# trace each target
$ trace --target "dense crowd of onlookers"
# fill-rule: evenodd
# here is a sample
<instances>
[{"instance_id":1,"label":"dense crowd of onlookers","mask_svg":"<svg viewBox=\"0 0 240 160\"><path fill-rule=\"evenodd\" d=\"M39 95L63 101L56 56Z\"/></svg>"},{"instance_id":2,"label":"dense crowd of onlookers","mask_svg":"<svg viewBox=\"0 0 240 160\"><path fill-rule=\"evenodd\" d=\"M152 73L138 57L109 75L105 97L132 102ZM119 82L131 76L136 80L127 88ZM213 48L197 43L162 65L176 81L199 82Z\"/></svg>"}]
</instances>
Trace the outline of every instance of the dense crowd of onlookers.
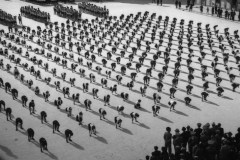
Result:
<instances>
[{"instance_id":1,"label":"dense crowd of onlookers","mask_svg":"<svg viewBox=\"0 0 240 160\"><path fill-rule=\"evenodd\" d=\"M84 2L81 3L79 3L78 6L79 10L80 10L87 13L91 14L95 16L102 17L108 16L109 12L108 8L107 10L105 6L103 7L98 6L90 3Z\"/></svg>"},{"instance_id":2,"label":"dense crowd of onlookers","mask_svg":"<svg viewBox=\"0 0 240 160\"><path fill-rule=\"evenodd\" d=\"M46 22L50 21L50 14L46 12L42 11L38 8L34 8L33 6L22 6L20 9L20 11L21 15L34 19L39 21Z\"/></svg>"},{"instance_id":3,"label":"dense crowd of onlookers","mask_svg":"<svg viewBox=\"0 0 240 160\"><path fill-rule=\"evenodd\" d=\"M220 123L217 124L213 123L210 126L209 122L202 126L202 124L198 123L196 128L191 128L190 126L182 127L182 130L176 129L174 134L171 133L171 128L169 127L166 128L166 131L163 137L166 144L159 150L157 146L154 147L154 151L151 154L151 156L147 155L145 160L240 160L240 128L237 129L237 134L236 132L235 137L232 132L225 132ZM173 154L172 150L172 146L173 146L175 153Z\"/></svg>"},{"instance_id":4,"label":"dense crowd of onlookers","mask_svg":"<svg viewBox=\"0 0 240 160\"><path fill-rule=\"evenodd\" d=\"M204 13L204 8L206 11L205 13L210 15L220 17L218 18L223 18L234 21L236 20L240 21L240 10L238 14L237 14L236 10L232 9L227 10L222 8L217 5L211 6L203 6L203 4L201 4L199 8L200 9L200 13ZM186 9L189 11L193 11L193 6L195 5L193 2L192 4L190 0L187 1ZM176 8L182 9L181 8L181 4L182 6L181 0L176 0L175 3Z\"/></svg>"},{"instance_id":5,"label":"dense crowd of onlookers","mask_svg":"<svg viewBox=\"0 0 240 160\"><path fill-rule=\"evenodd\" d=\"M17 24L17 20L16 16L14 16L0 9L0 20L1 22L6 24L12 26Z\"/></svg>"},{"instance_id":6,"label":"dense crowd of onlookers","mask_svg":"<svg viewBox=\"0 0 240 160\"><path fill-rule=\"evenodd\" d=\"M236 19L236 14L238 18L237 18L239 22L240 20L240 11L238 15L237 15L236 11L232 9L233 10L229 10L225 9L225 12L223 8L215 6L210 7L212 8L208 7L206 7L206 12L207 14L211 14L212 16L216 16L220 18L224 18L226 19L235 21ZM200 7L200 12L203 13L204 7L202 4Z\"/></svg>"}]
</instances>

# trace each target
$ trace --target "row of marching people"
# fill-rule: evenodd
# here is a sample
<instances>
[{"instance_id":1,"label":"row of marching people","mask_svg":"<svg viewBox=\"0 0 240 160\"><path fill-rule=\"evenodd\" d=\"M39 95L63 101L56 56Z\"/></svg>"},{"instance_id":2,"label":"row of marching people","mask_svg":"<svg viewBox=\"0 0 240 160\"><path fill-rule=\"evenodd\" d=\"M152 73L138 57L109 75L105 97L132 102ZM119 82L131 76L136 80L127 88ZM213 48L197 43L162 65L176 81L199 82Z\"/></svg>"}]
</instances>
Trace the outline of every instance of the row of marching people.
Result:
<instances>
[{"instance_id":1,"label":"row of marching people","mask_svg":"<svg viewBox=\"0 0 240 160\"><path fill-rule=\"evenodd\" d=\"M176 89L175 90L174 88L175 87L176 88L177 84L178 84L177 80L178 82L178 78L176 76L173 80L173 86L174 86L172 89L171 87L170 92L170 99L172 94L174 98L174 94L176 91ZM220 97L224 91L222 87L219 87L217 88L218 94ZM140 90L143 96L145 95L147 86L143 86L145 87L140 88ZM205 95L207 95L203 97L203 100L206 100L206 98L208 95L208 94L204 92L203 91L202 96ZM207 87L203 87L207 89L208 88L208 85L207 84L205 85L204 83L204 86L207 86ZM189 104L190 100L185 100L188 102L187 104L186 102L187 106ZM157 82L161 84L160 88L161 87L162 89L163 85L163 84L159 82ZM232 90L236 89L234 88L239 86L239 85L237 86L237 83L235 87L233 86L234 89ZM190 98L188 96L188 98L186 97L188 99ZM235 84L234 82L233 84ZM161 89L160 90L161 92Z\"/></svg>"},{"instance_id":2,"label":"row of marching people","mask_svg":"<svg viewBox=\"0 0 240 160\"><path fill-rule=\"evenodd\" d=\"M17 25L17 17L10 14L6 12L1 9L0 10L0 22L7 25L12 26Z\"/></svg>"},{"instance_id":3,"label":"row of marching people","mask_svg":"<svg viewBox=\"0 0 240 160\"><path fill-rule=\"evenodd\" d=\"M50 21L50 14L46 12L42 11L38 8L34 8L33 6L22 6L20 9L20 11L21 15L26 17L34 19L38 21L43 22L45 23Z\"/></svg>"},{"instance_id":4,"label":"row of marching people","mask_svg":"<svg viewBox=\"0 0 240 160\"><path fill-rule=\"evenodd\" d=\"M66 6L68 7L66 7L60 4L56 4L58 5L55 5L53 9L54 9L54 14L56 14L62 17L63 17L76 21L80 20L82 16L82 13L78 11L71 6L71 7Z\"/></svg>"},{"instance_id":5,"label":"row of marching people","mask_svg":"<svg viewBox=\"0 0 240 160\"><path fill-rule=\"evenodd\" d=\"M100 7L91 3L86 2L82 2L78 4L78 7L80 11L86 12L94 15L100 17L105 17L109 15L109 10L104 6L105 7Z\"/></svg>"}]
</instances>

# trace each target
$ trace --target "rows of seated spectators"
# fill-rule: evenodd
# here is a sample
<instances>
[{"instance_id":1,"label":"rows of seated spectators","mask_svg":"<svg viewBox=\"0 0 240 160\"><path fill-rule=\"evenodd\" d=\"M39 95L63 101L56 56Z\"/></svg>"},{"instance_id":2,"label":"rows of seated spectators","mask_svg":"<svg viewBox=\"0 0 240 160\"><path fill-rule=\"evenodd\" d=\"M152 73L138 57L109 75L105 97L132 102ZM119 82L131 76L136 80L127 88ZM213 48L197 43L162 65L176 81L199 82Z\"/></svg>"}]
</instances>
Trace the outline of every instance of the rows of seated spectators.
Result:
<instances>
[{"instance_id":1,"label":"rows of seated spectators","mask_svg":"<svg viewBox=\"0 0 240 160\"><path fill-rule=\"evenodd\" d=\"M50 21L50 14L46 12L42 11L38 8L34 8L33 6L22 6L20 9L21 16L22 14L23 16L37 20L37 21L46 22Z\"/></svg>"},{"instance_id":2,"label":"rows of seated spectators","mask_svg":"<svg viewBox=\"0 0 240 160\"><path fill-rule=\"evenodd\" d=\"M217 124L213 123L210 126L209 122L202 126L202 124L198 123L196 128L191 128L190 126L182 127L182 130L176 129L174 134L171 133L171 128L169 127L166 128L166 131L163 137L166 145L162 147L160 152L157 146L154 147L154 151L151 154L151 156L147 155L145 160L240 160L240 128L237 129L237 132L234 137L232 132L225 132L220 123ZM172 153L172 145L174 148L175 154Z\"/></svg>"},{"instance_id":3,"label":"rows of seated spectators","mask_svg":"<svg viewBox=\"0 0 240 160\"><path fill-rule=\"evenodd\" d=\"M0 22L6 24L7 25L11 25L12 26L17 24L16 17L17 16L14 16L0 9Z\"/></svg>"},{"instance_id":4,"label":"rows of seated spectators","mask_svg":"<svg viewBox=\"0 0 240 160\"><path fill-rule=\"evenodd\" d=\"M96 5L90 3L84 2L78 4L78 8L82 11L93 15L96 16L100 17L104 17L109 15L109 10L105 8L107 7L103 6L105 7L100 7Z\"/></svg>"}]
</instances>

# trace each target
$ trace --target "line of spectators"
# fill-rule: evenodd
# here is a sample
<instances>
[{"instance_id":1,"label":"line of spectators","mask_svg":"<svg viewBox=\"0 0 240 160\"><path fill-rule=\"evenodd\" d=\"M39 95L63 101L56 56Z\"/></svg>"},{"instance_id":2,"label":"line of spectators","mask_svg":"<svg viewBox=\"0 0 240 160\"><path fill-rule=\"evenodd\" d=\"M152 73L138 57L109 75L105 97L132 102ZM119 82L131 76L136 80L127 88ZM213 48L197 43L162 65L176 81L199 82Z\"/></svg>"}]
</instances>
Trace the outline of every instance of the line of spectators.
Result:
<instances>
[{"instance_id":1,"label":"line of spectators","mask_svg":"<svg viewBox=\"0 0 240 160\"><path fill-rule=\"evenodd\" d=\"M34 19L38 21L45 22L49 22L50 20L50 14L46 12L42 11L38 8L34 8L33 6L22 6L20 9L21 16L22 15L26 17Z\"/></svg>"},{"instance_id":2,"label":"line of spectators","mask_svg":"<svg viewBox=\"0 0 240 160\"><path fill-rule=\"evenodd\" d=\"M147 155L145 160L240 160L240 128L237 129L237 132L234 137L232 132L225 132L220 123L217 124L213 123L210 126L209 122L202 126L202 124L198 123L196 128L194 129L189 126L185 127L182 127L182 130L176 129L174 134L171 133L171 128L167 126L164 136L165 146L161 147L161 152L156 145L154 148L154 151L152 152L151 157ZM175 154L172 153L172 145L174 148Z\"/></svg>"},{"instance_id":3,"label":"line of spectators","mask_svg":"<svg viewBox=\"0 0 240 160\"><path fill-rule=\"evenodd\" d=\"M236 18L236 11L234 10L227 10L227 8L224 12L223 8L215 6L212 6L211 11L211 15L213 16L217 15L216 16L220 18L224 18L226 19L233 20L233 22ZM204 8L205 7L201 5L200 8L200 12L203 13ZM206 13L209 14L210 10L208 6L206 9ZM237 15L239 22L240 20L240 11L238 15L238 17Z\"/></svg>"},{"instance_id":4,"label":"line of spectators","mask_svg":"<svg viewBox=\"0 0 240 160\"><path fill-rule=\"evenodd\" d=\"M231 10L224 9L216 5L211 7L206 6L206 15L207 14L214 16L216 16L220 18L224 18L229 20L236 21L236 20L240 21L240 9L238 14L237 16L236 10L231 9ZM177 1L175 3L176 8L182 9L181 8L181 2ZM204 13L204 9L205 7L202 5L201 4L199 8L200 12L200 13ZM187 7L189 11L192 11L193 7L193 5L188 6L187 4L186 9Z\"/></svg>"},{"instance_id":5,"label":"line of spectators","mask_svg":"<svg viewBox=\"0 0 240 160\"><path fill-rule=\"evenodd\" d=\"M107 7L103 6L105 7L100 7L96 5L90 3L84 2L80 3L78 5L79 10L83 10L81 11L91 14L95 16L102 17L108 16L109 14L109 10L105 8Z\"/></svg>"},{"instance_id":6,"label":"line of spectators","mask_svg":"<svg viewBox=\"0 0 240 160\"><path fill-rule=\"evenodd\" d=\"M72 7L65 7L59 4L58 4L54 6L54 13L62 17L63 17L76 21L80 19L81 19L82 13L78 11L71 6Z\"/></svg>"},{"instance_id":7,"label":"line of spectators","mask_svg":"<svg viewBox=\"0 0 240 160\"><path fill-rule=\"evenodd\" d=\"M7 25L12 26L17 24L17 20L16 16L14 16L0 9L0 19L1 23L3 23Z\"/></svg>"}]
</instances>

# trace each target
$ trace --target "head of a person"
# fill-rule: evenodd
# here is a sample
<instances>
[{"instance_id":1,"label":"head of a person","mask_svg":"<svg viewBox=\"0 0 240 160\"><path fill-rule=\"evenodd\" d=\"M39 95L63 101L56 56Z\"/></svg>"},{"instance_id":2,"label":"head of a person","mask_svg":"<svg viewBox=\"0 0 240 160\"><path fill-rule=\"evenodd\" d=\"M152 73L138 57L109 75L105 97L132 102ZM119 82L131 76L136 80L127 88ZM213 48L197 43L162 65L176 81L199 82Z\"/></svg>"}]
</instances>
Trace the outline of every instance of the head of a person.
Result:
<instances>
[{"instance_id":1,"label":"head of a person","mask_svg":"<svg viewBox=\"0 0 240 160\"><path fill-rule=\"evenodd\" d=\"M167 151L166 147L163 147L161 148L162 152L166 152Z\"/></svg>"},{"instance_id":2,"label":"head of a person","mask_svg":"<svg viewBox=\"0 0 240 160\"><path fill-rule=\"evenodd\" d=\"M203 125L200 123L197 124L198 128L199 128Z\"/></svg>"},{"instance_id":3,"label":"head of a person","mask_svg":"<svg viewBox=\"0 0 240 160\"><path fill-rule=\"evenodd\" d=\"M217 127L218 126L219 129L221 127L221 123L218 123Z\"/></svg>"},{"instance_id":4,"label":"head of a person","mask_svg":"<svg viewBox=\"0 0 240 160\"><path fill-rule=\"evenodd\" d=\"M179 134L180 130L179 132L179 129L175 129L175 133L178 134Z\"/></svg>"},{"instance_id":5,"label":"head of a person","mask_svg":"<svg viewBox=\"0 0 240 160\"><path fill-rule=\"evenodd\" d=\"M168 127L167 126L166 131L170 132L172 130L170 129L172 128Z\"/></svg>"},{"instance_id":6,"label":"head of a person","mask_svg":"<svg viewBox=\"0 0 240 160\"><path fill-rule=\"evenodd\" d=\"M147 155L146 158L146 160L149 160L150 158L151 157Z\"/></svg>"},{"instance_id":7,"label":"head of a person","mask_svg":"<svg viewBox=\"0 0 240 160\"><path fill-rule=\"evenodd\" d=\"M186 128L184 127L182 127L182 131L185 132L186 130Z\"/></svg>"}]
</instances>

